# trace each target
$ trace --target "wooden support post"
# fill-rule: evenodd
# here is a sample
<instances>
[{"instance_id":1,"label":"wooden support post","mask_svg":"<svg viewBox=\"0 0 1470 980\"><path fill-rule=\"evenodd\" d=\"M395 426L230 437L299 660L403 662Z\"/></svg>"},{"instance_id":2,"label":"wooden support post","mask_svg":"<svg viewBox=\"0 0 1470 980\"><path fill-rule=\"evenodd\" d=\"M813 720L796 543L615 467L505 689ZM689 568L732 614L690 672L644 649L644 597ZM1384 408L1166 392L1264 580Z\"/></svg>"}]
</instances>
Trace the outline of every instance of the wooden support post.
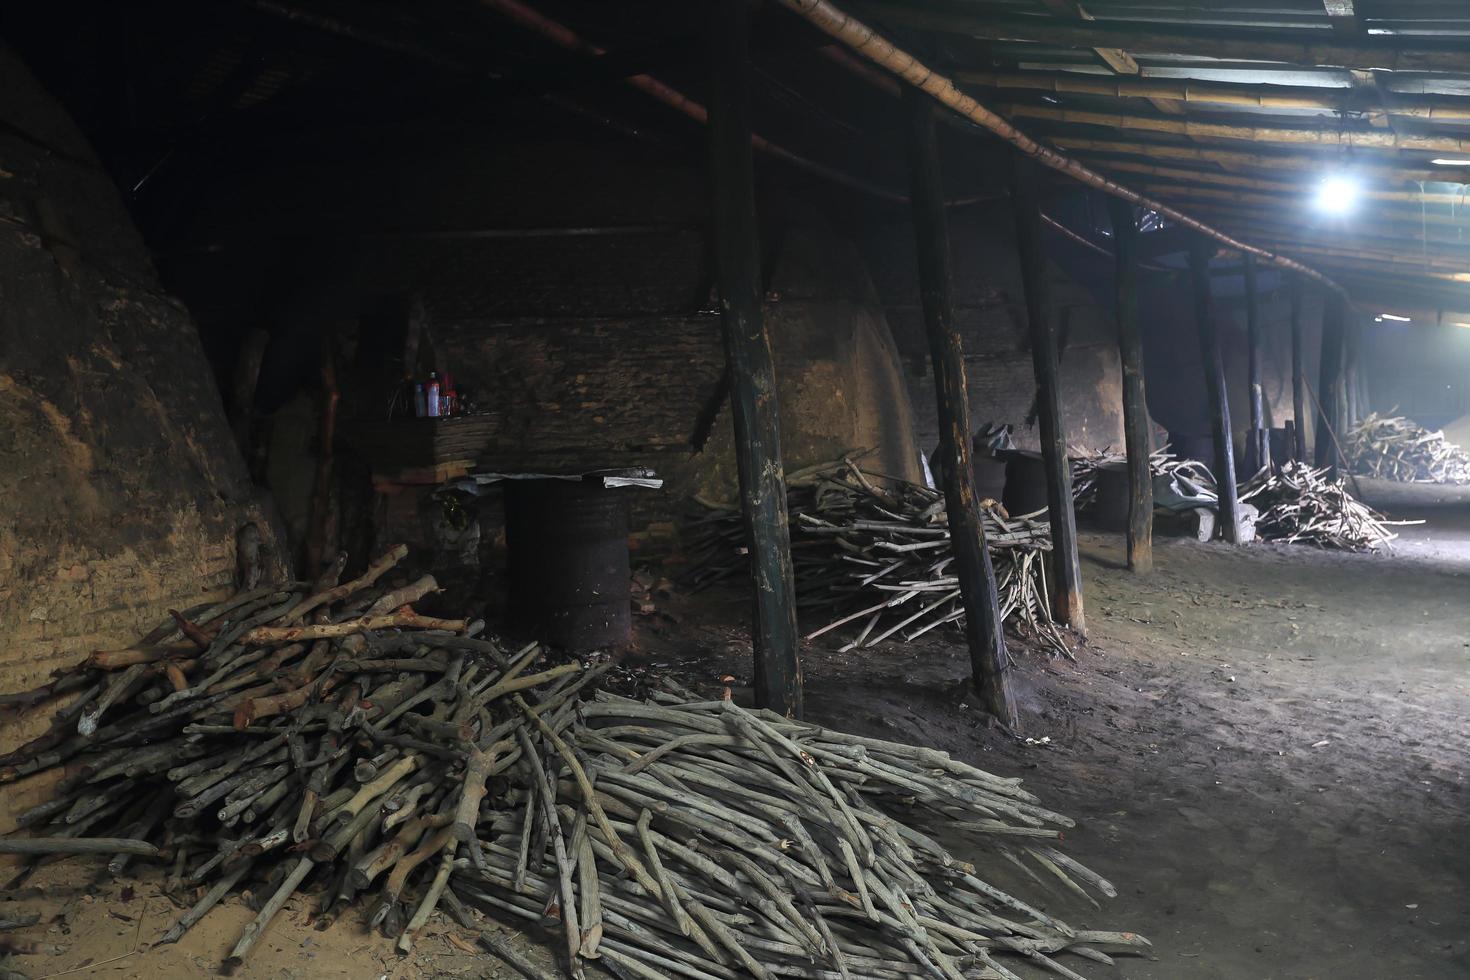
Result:
<instances>
[{"instance_id":1,"label":"wooden support post","mask_svg":"<svg viewBox=\"0 0 1470 980\"><path fill-rule=\"evenodd\" d=\"M1262 356L1260 338L1260 320L1256 262L1255 256L1247 252L1245 256L1244 281L1246 296L1250 430L1248 463L1253 473L1270 466L1268 434L1265 425L1262 373Z\"/></svg>"},{"instance_id":2,"label":"wooden support post","mask_svg":"<svg viewBox=\"0 0 1470 980\"><path fill-rule=\"evenodd\" d=\"M1337 469L1337 455L1332 442L1337 426L1336 412L1343 345L1344 302L1338 293L1327 294L1323 317L1318 386L1316 392L1319 413L1315 445L1315 466L1327 467L1335 477Z\"/></svg>"},{"instance_id":3,"label":"wooden support post","mask_svg":"<svg viewBox=\"0 0 1470 980\"><path fill-rule=\"evenodd\" d=\"M1300 278L1292 274L1289 279L1293 409L1294 423L1294 458L1303 463L1308 461L1306 434L1306 391L1302 313L1302 290Z\"/></svg>"},{"instance_id":4,"label":"wooden support post","mask_svg":"<svg viewBox=\"0 0 1470 980\"><path fill-rule=\"evenodd\" d=\"M1151 572L1153 563L1151 538L1153 519L1152 475L1150 468L1150 422L1146 399L1141 330L1138 317L1137 279L1137 235L1135 211L1132 203L1110 196L1107 200L1112 223L1115 259L1115 297L1122 384L1124 427L1130 492L1127 543L1127 563L1132 571L1143 574Z\"/></svg>"},{"instance_id":5,"label":"wooden support post","mask_svg":"<svg viewBox=\"0 0 1470 980\"><path fill-rule=\"evenodd\" d=\"M1038 391L1041 451L1047 479L1048 509L1052 539L1051 557L1054 574L1053 600L1057 619L1085 636L1085 621L1068 450L1063 422L1056 325L1049 304L1045 250L1042 238L1035 163L1018 153L1011 154L1011 196L1026 305L1034 373Z\"/></svg>"},{"instance_id":6,"label":"wooden support post","mask_svg":"<svg viewBox=\"0 0 1470 980\"><path fill-rule=\"evenodd\" d=\"M754 594L754 682L756 703L789 717L801 716L802 690L785 483L780 451L779 421L773 360L763 315L760 251L756 219L749 102L748 22L744 0L710 0L708 26L710 91L708 127L722 323L726 352L744 528L751 559Z\"/></svg>"},{"instance_id":7,"label":"wooden support post","mask_svg":"<svg viewBox=\"0 0 1470 980\"><path fill-rule=\"evenodd\" d=\"M1340 425L1344 433L1355 426L1360 417L1359 393L1360 389L1358 381L1360 362L1359 354L1363 329L1362 317L1353 316L1345 328L1342 389L1344 395L1340 403L1346 407L1340 418Z\"/></svg>"},{"instance_id":8,"label":"wooden support post","mask_svg":"<svg viewBox=\"0 0 1470 980\"><path fill-rule=\"evenodd\" d=\"M1218 497L1218 521L1226 541L1233 544L1239 544L1240 532L1231 428L1224 367L1211 309L1211 284L1208 264L1213 243L1201 235L1190 242L1190 257L1196 322L1215 451L1215 474Z\"/></svg>"},{"instance_id":9,"label":"wooden support post","mask_svg":"<svg viewBox=\"0 0 1470 980\"><path fill-rule=\"evenodd\" d=\"M961 340L953 319L952 273L933 105L928 96L911 88L904 88L904 103L910 131L908 140L912 208L921 299L935 380L946 505L955 565L962 595L975 690L985 710L1014 730L1020 719L1008 679L1009 663L999 610L997 586L974 489L967 387Z\"/></svg>"}]
</instances>

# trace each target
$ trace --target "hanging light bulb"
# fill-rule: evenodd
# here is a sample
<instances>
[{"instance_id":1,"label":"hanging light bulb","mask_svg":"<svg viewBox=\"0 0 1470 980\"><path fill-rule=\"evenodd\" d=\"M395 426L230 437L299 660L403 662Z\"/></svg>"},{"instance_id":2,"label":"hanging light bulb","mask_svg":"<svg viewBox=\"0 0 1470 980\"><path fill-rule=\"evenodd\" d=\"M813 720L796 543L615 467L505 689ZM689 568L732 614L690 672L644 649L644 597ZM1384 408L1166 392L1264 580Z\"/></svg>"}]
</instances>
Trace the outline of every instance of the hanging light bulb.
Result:
<instances>
[{"instance_id":1,"label":"hanging light bulb","mask_svg":"<svg viewBox=\"0 0 1470 980\"><path fill-rule=\"evenodd\" d=\"M1325 177L1319 184L1312 202L1317 211L1333 215L1345 215L1354 210L1361 195L1361 184L1356 178L1346 174L1335 174Z\"/></svg>"}]
</instances>

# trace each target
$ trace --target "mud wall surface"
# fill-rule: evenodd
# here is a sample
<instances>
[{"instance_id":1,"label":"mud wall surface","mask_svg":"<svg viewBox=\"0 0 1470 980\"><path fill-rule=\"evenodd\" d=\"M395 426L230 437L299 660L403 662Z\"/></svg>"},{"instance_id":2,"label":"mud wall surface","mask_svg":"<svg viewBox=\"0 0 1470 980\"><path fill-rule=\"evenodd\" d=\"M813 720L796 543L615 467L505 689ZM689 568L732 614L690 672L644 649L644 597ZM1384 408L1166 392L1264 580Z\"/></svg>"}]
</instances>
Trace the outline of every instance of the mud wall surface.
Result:
<instances>
[{"instance_id":1,"label":"mud wall surface","mask_svg":"<svg viewBox=\"0 0 1470 980\"><path fill-rule=\"evenodd\" d=\"M522 137L480 141L426 126L391 146L357 146L350 135L283 148L281 159L215 189L200 208L198 239L220 247L182 252L166 271L201 319L205 342L226 361L244 331L259 324L274 335L262 379L264 411L289 403L294 387L309 386L325 331L348 339L339 349L392 346L393 324L418 309L429 354L496 422L491 465L497 469L552 470L643 463L669 480L667 489L639 505L645 520L668 520L689 493L732 500L736 479L702 160L631 141ZM921 478L908 393L886 316L860 252L815 208L784 196L779 184L758 187L768 325L775 359L785 465L791 470L859 449L874 449L872 465L894 475ZM382 417L394 375L380 382L360 373L348 378L347 416Z\"/></svg>"},{"instance_id":2,"label":"mud wall surface","mask_svg":"<svg viewBox=\"0 0 1470 980\"><path fill-rule=\"evenodd\" d=\"M255 504L193 323L180 303L164 293L112 182L72 123L9 51L0 45L0 624L0 691L38 686L56 668L76 663L94 649L124 647L155 626L164 607L187 607L227 593L233 584L235 531L253 519L270 533ZM45 707L18 720L0 717L0 751L9 750L38 730ZM0 793L0 829L35 792L23 782Z\"/></svg>"},{"instance_id":3,"label":"mud wall surface","mask_svg":"<svg viewBox=\"0 0 1470 980\"><path fill-rule=\"evenodd\" d=\"M1034 417L1036 392L1020 272L1009 205L1004 199L950 210L950 228L956 321L965 354L972 425L977 429L987 422L1010 424L1018 448L1039 449L1039 428ZM1069 443L1081 449L1122 447L1121 378L1113 321L1092 295L1051 262L1047 269L1052 307L1059 331L1064 422ZM862 242L894 331L926 454L937 446L938 432L932 375L917 285L912 228L906 220L895 220L864 236Z\"/></svg>"}]
</instances>

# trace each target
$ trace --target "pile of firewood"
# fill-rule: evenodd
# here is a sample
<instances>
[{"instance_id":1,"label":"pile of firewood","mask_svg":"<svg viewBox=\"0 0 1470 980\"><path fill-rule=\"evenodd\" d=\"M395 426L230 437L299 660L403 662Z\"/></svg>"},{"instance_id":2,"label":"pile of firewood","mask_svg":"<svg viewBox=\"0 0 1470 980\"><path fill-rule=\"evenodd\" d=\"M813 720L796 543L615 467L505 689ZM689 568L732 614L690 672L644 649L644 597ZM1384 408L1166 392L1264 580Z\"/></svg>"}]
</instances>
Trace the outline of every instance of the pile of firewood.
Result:
<instances>
[{"instance_id":1,"label":"pile of firewood","mask_svg":"<svg viewBox=\"0 0 1470 980\"><path fill-rule=\"evenodd\" d=\"M849 458L797 472L787 479L794 574L799 607L837 617L806 637L812 639L852 623L857 631L841 650L863 649L888 639L911 640L943 624L962 624L964 612L950 548L944 494L903 480L867 473ZM1052 547L1048 522L1031 516L1009 517L997 508L982 510L987 543L995 569L1002 618L1017 634L1036 638L1051 652L1071 656L1066 634L1053 620L1044 575L1044 553ZM749 574L742 527L737 509L701 501L702 512L685 525L689 566L682 580L691 589Z\"/></svg>"},{"instance_id":2,"label":"pile of firewood","mask_svg":"<svg viewBox=\"0 0 1470 980\"><path fill-rule=\"evenodd\" d=\"M109 870L117 874L139 855L169 862L168 889L195 902L160 941L174 942L232 889L256 878L255 892L269 896L230 954L227 966L241 963L284 901L312 877L323 891L319 916L328 922L355 897L371 893L369 920L405 945L439 902L458 847L474 847L486 781L518 764L522 729L531 722L557 729L570 723L576 690L595 675L575 662L537 669L541 652L534 644L512 655L464 621L421 617L409 606L437 588L431 575L393 590L375 584L407 551L399 546L353 581L335 585L342 563L323 582L260 587L208 608L177 614L130 649L98 652L39 688L0 697L0 706L18 709L70 694L47 733L0 758L0 784L63 765L68 768L52 799L20 815L34 836L0 841L0 854L110 854Z\"/></svg>"},{"instance_id":3,"label":"pile of firewood","mask_svg":"<svg viewBox=\"0 0 1470 980\"><path fill-rule=\"evenodd\" d=\"M1206 465L1196 460L1175 457L1166 447L1149 454L1150 474L1155 478L1165 477L1174 482L1182 494L1191 497L1207 497L1213 501L1217 492L1213 475ZM1085 511L1095 503L1098 471L1105 467L1126 465L1127 455L1109 450L1089 451L1074 448L1070 454L1074 506L1078 512Z\"/></svg>"},{"instance_id":4,"label":"pile of firewood","mask_svg":"<svg viewBox=\"0 0 1470 980\"><path fill-rule=\"evenodd\" d=\"M698 702L682 691L641 702L606 693L579 709L583 721L564 738L548 738L556 754L544 763L532 756L535 780L510 796L521 808L496 817L483 868L461 860L450 886L464 902L531 921L559 920L570 963L594 957L620 977L793 977L841 980L854 976L1018 979L995 955L1009 953L1073 980L1079 975L1052 957L1063 950L1108 963L1106 952L1148 948L1136 934L1079 930L986 880L1004 867L1094 904L1090 890L1112 897L1110 883L1051 846L1072 820L1044 808L1013 779L997 777L932 750L844 734L721 701ZM973 840L984 856L984 867L957 858L930 833Z\"/></svg>"},{"instance_id":5,"label":"pile of firewood","mask_svg":"<svg viewBox=\"0 0 1470 980\"><path fill-rule=\"evenodd\" d=\"M1345 437L1343 450L1351 469L1356 473L1395 481L1470 484L1470 455L1458 446L1447 441L1442 432L1428 430L1404 417L1380 416L1373 412L1349 430Z\"/></svg>"},{"instance_id":6,"label":"pile of firewood","mask_svg":"<svg viewBox=\"0 0 1470 980\"><path fill-rule=\"evenodd\" d=\"M97 653L34 690L0 696L0 706L14 711L69 697L44 735L0 757L0 783L65 766L52 798L21 815L27 836L0 838L0 853L28 855L32 864L0 891L14 891L39 862L64 854L102 854L115 875L140 858L170 868L165 887L186 910L159 941L174 942L233 890L248 888L261 904L225 962L238 967L288 899L300 891L311 894L320 928L355 906L403 951L438 906L472 926L464 901L560 929L571 974L588 958L625 977L918 976L1015 978L992 954L1013 953L1071 978L1078 975L1051 958L1063 950L1106 962L1100 947L1127 950L1147 945L1134 934L1079 931L992 882L1012 865L1030 879L1091 900L1087 888L1112 896L1109 883L1050 846L1071 820L1045 809L1013 779L991 775L930 750L843 734L675 691L640 702L601 691L585 700L611 665L547 664L536 644L512 653L468 622L419 616L410 606L435 588L429 576L391 590L377 584L404 554L399 547L354 581L266 586L172 617L130 649ZM963 834L983 845L984 868L955 857L930 834Z\"/></svg>"},{"instance_id":7,"label":"pile of firewood","mask_svg":"<svg viewBox=\"0 0 1470 980\"><path fill-rule=\"evenodd\" d=\"M1398 525L1423 523L1418 521L1389 521L1381 514L1352 495L1341 477L1332 478L1327 468L1315 469L1297 461L1288 461L1275 473L1264 470L1242 486L1240 500L1257 506L1256 531L1261 538L1289 543L1307 543L1326 548L1355 551L1374 551L1386 546L1398 535L1389 528Z\"/></svg>"}]
</instances>

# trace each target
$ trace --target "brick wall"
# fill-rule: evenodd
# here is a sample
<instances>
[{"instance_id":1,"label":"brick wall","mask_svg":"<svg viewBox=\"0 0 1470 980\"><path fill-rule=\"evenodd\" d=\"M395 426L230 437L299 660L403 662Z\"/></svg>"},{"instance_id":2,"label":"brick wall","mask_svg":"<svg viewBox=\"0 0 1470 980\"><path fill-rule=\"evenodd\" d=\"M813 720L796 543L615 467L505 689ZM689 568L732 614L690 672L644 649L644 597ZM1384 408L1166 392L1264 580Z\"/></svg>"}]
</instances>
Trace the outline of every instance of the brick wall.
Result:
<instances>
[{"instance_id":1,"label":"brick wall","mask_svg":"<svg viewBox=\"0 0 1470 980\"><path fill-rule=\"evenodd\" d=\"M80 135L9 51L0 46L0 339L0 624L0 691L20 690L44 682L53 669L73 664L93 649L123 647L157 624L164 607L191 605L226 592L232 582L234 532L252 518L267 529L224 421L222 406L192 323L183 307L163 293L116 191ZM45 707L20 718L0 715L0 750L8 750L40 729L48 712ZM0 791L0 828L39 791L32 780Z\"/></svg>"}]
</instances>

